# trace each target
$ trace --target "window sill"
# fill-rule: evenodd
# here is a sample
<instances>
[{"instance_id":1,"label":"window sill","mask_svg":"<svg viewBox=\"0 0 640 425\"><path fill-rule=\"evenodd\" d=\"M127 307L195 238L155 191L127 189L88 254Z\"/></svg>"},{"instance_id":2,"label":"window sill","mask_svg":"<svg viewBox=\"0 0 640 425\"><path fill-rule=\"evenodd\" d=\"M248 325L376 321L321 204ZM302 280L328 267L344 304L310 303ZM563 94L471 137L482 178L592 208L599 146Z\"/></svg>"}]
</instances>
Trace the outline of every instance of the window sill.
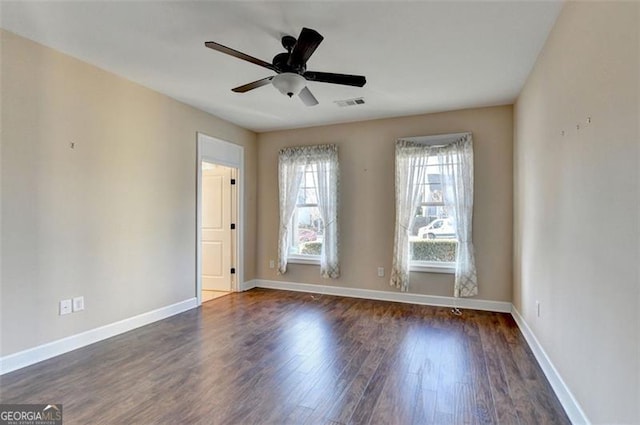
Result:
<instances>
[{"instance_id":1,"label":"window sill","mask_svg":"<svg viewBox=\"0 0 640 425\"><path fill-rule=\"evenodd\" d=\"M455 263L435 263L423 262L421 263L415 262L410 264L410 271L413 272L439 273L446 274L455 274Z\"/></svg>"},{"instance_id":2,"label":"window sill","mask_svg":"<svg viewBox=\"0 0 640 425\"><path fill-rule=\"evenodd\" d=\"M287 262L293 264L319 265L320 265L320 258L315 256L290 256L287 258Z\"/></svg>"}]
</instances>

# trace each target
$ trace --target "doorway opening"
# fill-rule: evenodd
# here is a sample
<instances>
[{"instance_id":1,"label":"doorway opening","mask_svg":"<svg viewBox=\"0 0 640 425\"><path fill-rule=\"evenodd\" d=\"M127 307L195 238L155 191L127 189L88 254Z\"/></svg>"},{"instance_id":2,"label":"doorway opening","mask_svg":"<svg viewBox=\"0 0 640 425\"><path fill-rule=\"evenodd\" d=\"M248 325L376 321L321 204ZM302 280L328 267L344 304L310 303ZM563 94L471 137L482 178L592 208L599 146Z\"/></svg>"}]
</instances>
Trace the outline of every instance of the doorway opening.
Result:
<instances>
[{"instance_id":1,"label":"doorway opening","mask_svg":"<svg viewBox=\"0 0 640 425\"><path fill-rule=\"evenodd\" d=\"M202 302L206 302L228 294L232 291L232 282L235 272L235 252L236 204L235 200L236 196L235 184L237 177L237 169L214 163L202 161L201 167L202 171L201 182L202 199L201 206L201 260Z\"/></svg>"},{"instance_id":2,"label":"doorway opening","mask_svg":"<svg viewBox=\"0 0 640 425\"><path fill-rule=\"evenodd\" d=\"M244 152L243 147L197 133L197 175L196 282L195 288L198 305L242 289L243 278L243 204Z\"/></svg>"}]
</instances>

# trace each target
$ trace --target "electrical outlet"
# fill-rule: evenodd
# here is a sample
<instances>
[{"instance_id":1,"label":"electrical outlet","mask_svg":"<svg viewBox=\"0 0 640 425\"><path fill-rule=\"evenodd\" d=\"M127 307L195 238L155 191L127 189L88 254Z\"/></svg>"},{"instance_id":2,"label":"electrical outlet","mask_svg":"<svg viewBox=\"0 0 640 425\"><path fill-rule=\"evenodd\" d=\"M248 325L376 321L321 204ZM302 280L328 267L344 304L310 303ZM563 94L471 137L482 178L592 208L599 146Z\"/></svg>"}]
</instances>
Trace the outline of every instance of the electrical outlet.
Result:
<instances>
[{"instance_id":1,"label":"electrical outlet","mask_svg":"<svg viewBox=\"0 0 640 425\"><path fill-rule=\"evenodd\" d=\"M385 273L384 267L378 267L377 272L378 277L384 277Z\"/></svg>"},{"instance_id":2,"label":"electrical outlet","mask_svg":"<svg viewBox=\"0 0 640 425\"><path fill-rule=\"evenodd\" d=\"M72 313L72 301L71 299L67 299L65 300L61 300L59 304L59 315L64 315Z\"/></svg>"},{"instance_id":3,"label":"electrical outlet","mask_svg":"<svg viewBox=\"0 0 640 425\"><path fill-rule=\"evenodd\" d=\"M541 306L539 301L536 301L536 312L538 319L541 315Z\"/></svg>"},{"instance_id":4,"label":"electrical outlet","mask_svg":"<svg viewBox=\"0 0 640 425\"><path fill-rule=\"evenodd\" d=\"M84 310L84 297L82 296L78 297L73 298L73 312L76 312Z\"/></svg>"},{"instance_id":5,"label":"electrical outlet","mask_svg":"<svg viewBox=\"0 0 640 425\"><path fill-rule=\"evenodd\" d=\"M275 262L274 260L270 260L269 263L269 267L270 269L274 269L275 267Z\"/></svg>"}]
</instances>

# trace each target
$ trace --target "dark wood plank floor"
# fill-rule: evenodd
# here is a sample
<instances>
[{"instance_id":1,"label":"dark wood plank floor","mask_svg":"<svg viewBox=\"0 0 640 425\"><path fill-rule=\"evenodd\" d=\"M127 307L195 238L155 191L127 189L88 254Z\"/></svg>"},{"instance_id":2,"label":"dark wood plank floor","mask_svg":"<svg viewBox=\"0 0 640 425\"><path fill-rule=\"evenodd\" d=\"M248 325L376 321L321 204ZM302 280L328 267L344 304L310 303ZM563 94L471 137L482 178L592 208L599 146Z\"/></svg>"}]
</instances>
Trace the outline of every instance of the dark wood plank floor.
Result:
<instances>
[{"instance_id":1,"label":"dark wood plank floor","mask_svg":"<svg viewBox=\"0 0 640 425\"><path fill-rule=\"evenodd\" d=\"M1 403L64 403L64 424L480 424L566 424L570 423L510 315L468 310L460 317L451 314L449 309L424 306L259 289L215 299L199 308L1 377Z\"/></svg>"}]
</instances>

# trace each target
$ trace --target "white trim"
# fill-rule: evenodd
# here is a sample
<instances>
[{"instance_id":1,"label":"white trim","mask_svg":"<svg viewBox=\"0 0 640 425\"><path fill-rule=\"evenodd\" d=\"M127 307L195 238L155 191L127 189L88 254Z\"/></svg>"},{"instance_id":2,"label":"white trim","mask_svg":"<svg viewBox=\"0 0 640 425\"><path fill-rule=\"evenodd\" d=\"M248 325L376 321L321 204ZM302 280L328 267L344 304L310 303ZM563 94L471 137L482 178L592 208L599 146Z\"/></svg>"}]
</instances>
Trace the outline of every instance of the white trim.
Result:
<instances>
[{"instance_id":1,"label":"white trim","mask_svg":"<svg viewBox=\"0 0 640 425\"><path fill-rule=\"evenodd\" d=\"M16 370L106 339L172 316L197 307L197 301L195 297L183 301L138 315L54 341L0 358L0 375L8 373Z\"/></svg>"},{"instance_id":2,"label":"white trim","mask_svg":"<svg viewBox=\"0 0 640 425\"><path fill-rule=\"evenodd\" d=\"M196 283L195 288L198 305L202 304L202 288L201 227L202 220L201 213L202 191L201 185L202 177L202 161L205 161L238 169L237 182L237 218L235 252L234 258L238 261L233 266L236 270L235 278L232 274L232 290L237 292L242 291L241 287L244 281L244 232L246 225L244 213L244 182L245 178L244 165L244 147L197 132L197 165L196 188Z\"/></svg>"},{"instance_id":3,"label":"white trim","mask_svg":"<svg viewBox=\"0 0 640 425\"><path fill-rule=\"evenodd\" d=\"M456 307L497 312L511 312L511 303L487 300L483 300L467 298L460 298L426 295L403 292L396 292L324 285L309 284L269 280L255 279L255 287L332 295L359 298L435 306Z\"/></svg>"},{"instance_id":4,"label":"white trim","mask_svg":"<svg viewBox=\"0 0 640 425\"><path fill-rule=\"evenodd\" d=\"M201 145L198 132L197 136L196 149L197 149L196 158L197 163L196 166L197 171L196 176L196 245L196 283L195 294L198 306L202 304L202 255L201 251L202 241L201 229L202 225L201 207L202 201L202 170Z\"/></svg>"},{"instance_id":5,"label":"white trim","mask_svg":"<svg viewBox=\"0 0 640 425\"><path fill-rule=\"evenodd\" d=\"M240 285L240 291L246 291L255 288L257 284L257 283L256 279L244 282L243 281Z\"/></svg>"},{"instance_id":6,"label":"white trim","mask_svg":"<svg viewBox=\"0 0 640 425\"><path fill-rule=\"evenodd\" d=\"M455 263L435 262L426 262L410 261L409 267L411 272L425 272L434 273L451 274L455 274Z\"/></svg>"},{"instance_id":7,"label":"white trim","mask_svg":"<svg viewBox=\"0 0 640 425\"><path fill-rule=\"evenodd\" d=\"M316 256L294 255L289 255L287 258L287 263L296 264L319 265L320 265L320 256Z\"/></svg>"},{"instance_id":8,"label":"white trim","mask_svg":"<svg viewBox=\"0 0 640 425\"><path fill-rule=\"evenodd\" d=\"M535 335L514 305L511 313L543 371L569 418L573 424L591 424L582 408L557 370L541 345Z\"/></svg>"}]
</instances>

